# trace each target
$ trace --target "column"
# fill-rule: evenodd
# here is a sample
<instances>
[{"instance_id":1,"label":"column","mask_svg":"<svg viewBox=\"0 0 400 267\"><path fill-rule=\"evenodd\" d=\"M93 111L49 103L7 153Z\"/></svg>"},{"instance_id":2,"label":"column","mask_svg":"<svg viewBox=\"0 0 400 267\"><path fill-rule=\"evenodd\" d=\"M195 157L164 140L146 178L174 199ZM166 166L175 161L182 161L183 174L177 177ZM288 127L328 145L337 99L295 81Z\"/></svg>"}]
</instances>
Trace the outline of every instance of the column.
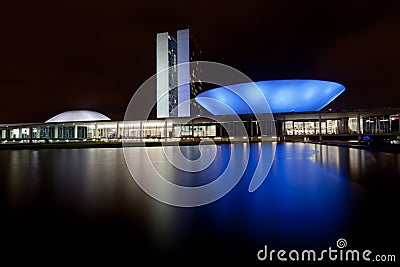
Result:
<instances>
[{"instance_id":1,"label":"column","mask_svg":"<svg viewBox=\"0 0 400 267\"><path fill-rule=\"evenodd\" d=\"M29 142L32 143L33 133L33 127L29 127L29 135L28 139L29 137ZM0 139L1 137L1 132L2 132L0 129Z\"/></svg>"},{"instance_id":2,"label":"column","mask_svg":"<svg viewBox=\"0 0 400 267\"><path fill-rule=\"evenodd\" d=\"M283 122L283 135L286 136L286 120L284 115Z\"/></svg>"},{"instance_id":3,"label":"column","mask_svg":"<svg viewBox=\"0 0 400 267\"><path fill-rule=\"evenodd\" d=\"M191 122L191 133L193 139L194 137L194 118Z\"/></svg>"},{"instance_id":4,"label":"column","mask_svg":"<svg viewBox=\"0 0 400 267\"><path fill-rule=\"evenodd\" d=\"M361 133L361 116L359 113L357 116L357 127L358 141L361 141L362 138Z\"/></svg>"},{"instance_id":5,"label":"column","mask_svg":"<svg viewBox=\"0 0 400 267\"><path fill-rule=\"evenodd\" d=\"M123 125L123 138L126 139L130 139L129 132L129 124L125 123ZM134 123L132 123L132 130L134 137L135 135L135 130L134 132L135 126L134 128Z\"/></svg>"},{"instance_id":6,"label":"column","mask_svg":"<svg viewBox=\"0 0 400 267\"><path fill-rule=\"evenodd\" d=\"M325 125L326 125L325 129L325 133L327 136L328 132L328 120L326 120Z\"/></svg>"},{"instance_id":7,"label":"column","mask_svg":"<svg viewBox=\"0 0 400 267\"><path fill-rule=\"evenodd\" d=\"M169 136L168 135L168 128L167 119L165 119L164 126L164 137L166 140Z\"/></svg>"},{"instance_id":8,"label":"column","mask_svg":"<svg viewBox=\"0 0 400 267\"><path fill-rule=\"evenodd\" d=\"M342 116L342 130L343 134L346 134L346 125L345 120Z\"/></svg>"},{"instance_id":9,"label":"column","mask_svg":"<svg viewBox=\"0 0 400 267\"><path fill-rule=\"evenodd\" d=\"M74 138L77 138L78 136L78 127L75 123L74 130Z\"/></svg>"},{"instance_id":10,"label":"column","mask_svg":"<svg viewBox=\"0 0 400 267\"><path fill-rule=\"evenodd\" d=\"M294 120L292 120L292 125L293 135L297 134L295 132L294 124Z\"/></svg>"},{"instance_id":11,"label":"column","mask_svg":"<svg viewBox=\"0 0 400 267\"><path fill-rule=\"evenodd\" d=\"M143 131L142 133L143 129L143 125L142 121L140 121L139 128L139 136L140 142L142 140L143 136Z\"/></svg>"},{"instance_id":12,"label":"column","mask_svg":"<svg viewBox=\"0 0 400 267\"><path fill-rule=\"evenodd\" d=\"M317 122L313 121L313 134L316 135L316 127L315 123Z\"/></svg>"},{"instance_id":13,"label":"column","mask_svg":"<svg viewBox=\"0 0 400 267\"><path fill-rule=\"evenodd\" d=\"M120 126L118 120L117 123L117 134L116 138L119 139L120 137Z\"/></svg>"},{"instance_id":14,"label":"column","mask_svg":"<svg viewBox=\"0 0 400 267\"><path fill-rule=\"evenodd\" d=\"M55 125L54 130L54 138L58 138L58 125Z\"/></svg>"},{"instance_id":15,"label":"column","mask_svg":"<svg viewBox=\"0 0 400 267\"><path fill-rule=\"evenodd\" d=\"M371 134L371 119L372 118L368 117L368 133Z\"/></svg>"},{"instance_id":16,"label":"column","mask_svg":"<svg viewBox=\"0 0 400 267\"><path fill-rule=\"evenodd\" d=\"M94 138L97 138L98 136L98 125L99 124L95 123L95 129L93 135Z\"/></svg>"}]
</instances>

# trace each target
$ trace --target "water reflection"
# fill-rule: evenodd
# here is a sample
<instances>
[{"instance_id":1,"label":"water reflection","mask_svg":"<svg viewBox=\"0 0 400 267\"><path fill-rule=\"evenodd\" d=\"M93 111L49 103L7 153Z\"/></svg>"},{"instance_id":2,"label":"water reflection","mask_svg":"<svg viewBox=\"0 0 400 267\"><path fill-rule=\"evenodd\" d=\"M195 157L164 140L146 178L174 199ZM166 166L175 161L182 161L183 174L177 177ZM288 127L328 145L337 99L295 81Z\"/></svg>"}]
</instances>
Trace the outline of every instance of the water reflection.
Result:
<instances>
[{"instance_id":1,"label":"water reflection","mask_svg":"<svg viewBox=\"0 0 400 267\"><path fill-rule=\"evenodd\" d=\"M198 257L208 260L236 255L236 259L253 260L255 252L265 244L279 248L312 247L330 246L338 237L347 237L355 244L381 244L394 245L399 222L394 213L399 199L400 159L398 154L376 152L312 144L289 144L277 145L276 155L268 177L254 193L248 193L249 183L256 167L260 149L258 144L235 148L235 153L250 153L249 164L242 178L229 194L215 202L198 208L176 208L156 201L143 192L132 179L127 169L121 149L88 149L0 151L0 210L2 219L0 223L2 239L15 246L21 238L35 252L37 239L44 243L43 248L54 252L66 250L72 245L78 248L90 248L116 254L125 251L124 255L132 257L175 262L179 259ZM199 174L193 174L197 181L189 181L185 173L173 169L160 158L155 166L176 181L189 185L196 185L210 181L226 167L232 146L221 144L218 148L216 161L206 170ZM161 148L154 147L150 151L152 158L161 157ZM196 158L197 151L192 148L182 148L185 154L193 153L192 158ZM139 168L139 172L146 176L147 170Z\"/></svg>"},{"instance_id":2,"label":"water reflection","mask_svg":"<svg viewBox=\"0 0 400 267\"><path fill-rule=\"evenodd\" d=\"M258 190L251 194L248 191L248 186L256 165L260 149L257 144L251 144L250 163L242 180L229 194L211 205L199 209L195 215L200 217L190 224L194 227L199 227L197 221L206 218L207 229L212 229L218 237L222 236L229 239L235 236L243 242L248 241L247 246L252 246L266 242L278 246L299 246L308 245L317 246L325 244L335 238L338 234L344 232L348 217L349 209L351 202L349 195L354 188L345 179L341 179L340 173L331 173L321 165L313 162L312 158L317 152L307 145L278 146L277 155L269 175L264 183ZM171 221L171 228L175 222Z\"/></svg>"}]
</instances>

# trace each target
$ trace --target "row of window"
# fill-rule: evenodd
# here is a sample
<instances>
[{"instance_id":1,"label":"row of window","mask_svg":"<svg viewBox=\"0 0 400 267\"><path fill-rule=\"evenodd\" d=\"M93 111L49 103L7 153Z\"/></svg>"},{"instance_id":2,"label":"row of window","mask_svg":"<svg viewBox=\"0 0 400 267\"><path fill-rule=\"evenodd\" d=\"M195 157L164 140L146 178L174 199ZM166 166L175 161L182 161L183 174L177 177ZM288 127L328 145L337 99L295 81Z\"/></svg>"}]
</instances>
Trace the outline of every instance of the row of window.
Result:
<instances>
[{"instance_id":1,"label":"row of window","mask_svg":"<svg viewBox=\"0 0 400 267\"><path fill-rule=\"evenodd\" d=\"M75 138L75 127L59 127L58 130L58 138ZM43 127L45 128L40 128L40 138L55 138L55 128L53 127ZM87 127L82 126L78 126L77 129L77 133L76 137L79 138L87 138Z\"/></svg>"},{"instance_id":2,"label":"row of window","mask_svg":"<svg viewBox=\"0 0 400 267\"><path fill-rule=\"evenodd\" d=\"M126 125L118 130L114 127L103 127L98 129L96 134L93 128L85 126L69 126L26 128L4 129L0 130L0 139L9 139L37 137L44 138L59 138L63 139L74 138L142 138L151 137L164 138L165 136L172 137L183 137L192 136L197 137L238 136L281 135L302 135L325 134L358 134L393 133L400 132L399 123L399 119L391 117L388 119L360 119L358 124L356 118L333 120L323 120L320 125L318 121L241 121L214 123L187 125L174 124L165 129L165 124L155 125L142 125L143 128L137 127L129 127Z\"/></svg>"}]
</instances>

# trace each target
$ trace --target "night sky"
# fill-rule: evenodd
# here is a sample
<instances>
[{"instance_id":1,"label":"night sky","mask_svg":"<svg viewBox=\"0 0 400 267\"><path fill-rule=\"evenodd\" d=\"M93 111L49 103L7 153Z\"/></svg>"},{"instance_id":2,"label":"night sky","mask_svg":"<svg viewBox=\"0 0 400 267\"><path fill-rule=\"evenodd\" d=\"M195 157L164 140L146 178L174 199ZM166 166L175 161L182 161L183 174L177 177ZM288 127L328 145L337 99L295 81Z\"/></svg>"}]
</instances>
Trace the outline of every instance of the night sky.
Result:
<instances>
[{"instance_id":1,"label":"night sky","mask_svg":"<svg viewBox=\"0 0 400 267\"><path fill-rule=\"evenodd\" d=\"M0 123L23 122L42 122L60 112L75 109L89 109L99 111L114 120L121 120L130 99L136 89L155 72L155 33L167 31L174 33L189 26L203 53L203 59L227 64L242 71L254 80L305 78L328 80L342 83L347 90L328 107L335 110L346 109L391 107L399 106L400 92L397 80L400 74L400 2L379 0L341 1L283 1L209 1L99 1L67 0L31 1L5 0L0 6Z\"/></svg>"}]
</instances>

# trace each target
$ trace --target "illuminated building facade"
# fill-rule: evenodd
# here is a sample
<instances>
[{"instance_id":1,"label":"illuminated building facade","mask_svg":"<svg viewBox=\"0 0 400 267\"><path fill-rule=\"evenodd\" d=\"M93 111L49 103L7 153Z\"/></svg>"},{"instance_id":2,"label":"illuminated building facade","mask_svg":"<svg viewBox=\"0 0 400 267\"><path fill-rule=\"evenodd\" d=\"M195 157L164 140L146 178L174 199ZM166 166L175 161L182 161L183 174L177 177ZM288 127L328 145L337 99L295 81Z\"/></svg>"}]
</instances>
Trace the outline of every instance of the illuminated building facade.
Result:
<instances>
[{"instance_id":1,"label":"illuminated building facade","mask_svg":"<svg viewBox=\"0 0 400 267\"><path fill-rule=\"evenodd\" d=\"M58 115L43 123L30 123L0 124L0 143L11 143L18 142L25 143L79 141L144 141L148 142L164 140L178 140L196 138L213 138L218 141L236 137L248 137L254 141L261 136L261 127L268 127L268 124L274 123L278 140L288 140L295 138L314 140L337 138L343 138L356 140L363 135L388 135L397 136L400 132L399 118L400 114L400 108L392 108L390 109L356 110L334 112L330 111L274 113L273 121L257 121L253 114L244 115L243 121L234 121L230 119L225 120L227 116L221 116L218 122L204 118L196 118L189 122L184 118L177 118L152 120L122 121L112 121L102 114L88 118L83 111L69 111ZM239 124L245 125L245 131L234 131L234 136L227 136L226 129L240 129Z\"/></svg>"},{"instance_id":2,"label":"illuminated building facade","mask_svg":"<svg viewBox=\"0 0 400 267\"><path fill-rule=\"evenodd\" d=\"M177 117L177 112L176 108L178 104L177 79L177 43L174 37L165 32L165 33L157 33L156 56L157 86L157 118ZM168 72L164 70L169 69Z\"/></svg>"},{"instance_id":3,"label":"illuminated building facade","mask_svg":"<svg viewBox=\"0 0 400 267\"><path fill-rule=\"evenodd\" d=\"M195 74L201 70L197 69L194 70L190 68L189 64L184 64L193 61L199 60L200 50L193 38L190 34L189 29L177 30L176 39L167 32L157 34L156 54L157 88L157 118L185 117L189 117L193 115L191 109L191 101L197 94L201 92L201 83Z\"/></svg>"},{"instance_id":4,"label":"illuminated building facade","mask_svg":"<svg viewBox=\"0 0 400 267\"><path fill-rule=\"evenodd\" d=\"M322 110L345 90L344 86L335 82L315 80L278 80L236 84L204 91L198 75L203 71L186 63L200 60L200 51L188 29L177 31L176 38L165 32L157 34L156 57L157 80L156 84L157 120L115 121L100 113L86 110L68 111L55 116L45 122L33 123L0 124L0 143L29 142L48 142L117 140L140 141L179 140L187 138L211 138L221 140L238 137L258 140L261 136L261 132L266 132L270 129L276 129L276 139L287 140L292 137L316 139L341 137L358 139L361 135L388 134L396 136L400 133L399 119L400 115L400 108L343 111L335 112ZM268 103L272 121L258 121L255 115L265 111L265 99ZM198 111L214 115L215 120L197 116ZM233 136L227 136L227 128L234 129ZM241 121L228 118L239 114ZM238 127L240 123L246 127Z\"/></svg>"},{"instance_id":5,"label":"illuminated building facade","mask_svg":"<svg viewBox=\"0 0 400 267\"><path fill-rule=\"evenodd\" d=\"M271 113L300 112L312 112L319 111L331 102L345 90L344 86L338 83L318 80L305 80L294 79L290 80L278 80L243 83L220 87L206 91L200 94L195 98L197 102L214 115L252 114L259 114L265 112L265 102L268 102Z\"/></svg>"}]
</instances>

